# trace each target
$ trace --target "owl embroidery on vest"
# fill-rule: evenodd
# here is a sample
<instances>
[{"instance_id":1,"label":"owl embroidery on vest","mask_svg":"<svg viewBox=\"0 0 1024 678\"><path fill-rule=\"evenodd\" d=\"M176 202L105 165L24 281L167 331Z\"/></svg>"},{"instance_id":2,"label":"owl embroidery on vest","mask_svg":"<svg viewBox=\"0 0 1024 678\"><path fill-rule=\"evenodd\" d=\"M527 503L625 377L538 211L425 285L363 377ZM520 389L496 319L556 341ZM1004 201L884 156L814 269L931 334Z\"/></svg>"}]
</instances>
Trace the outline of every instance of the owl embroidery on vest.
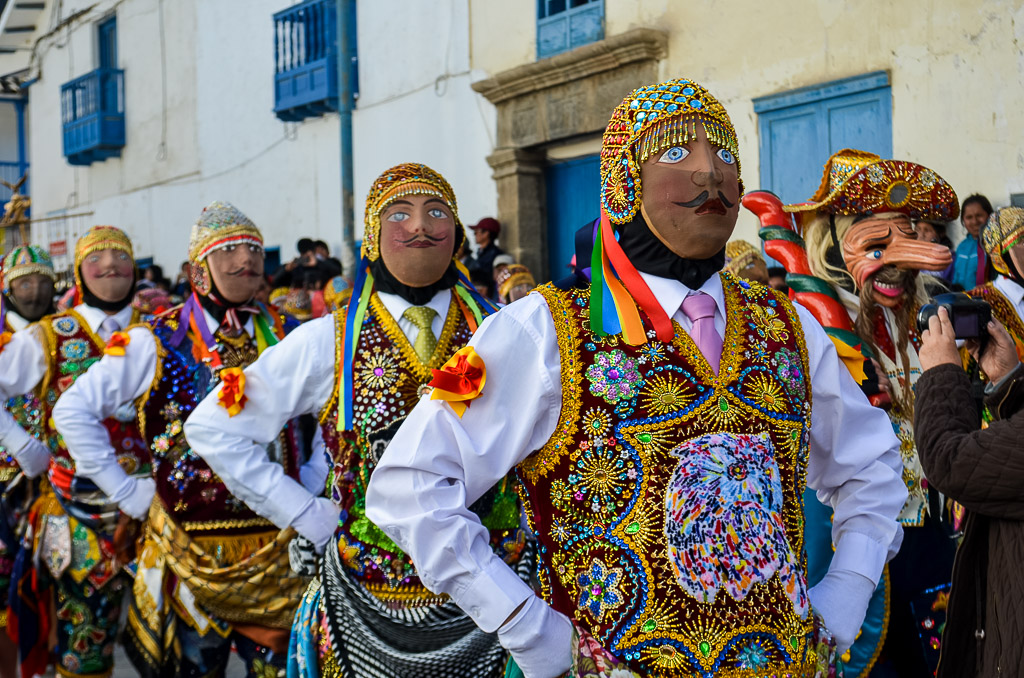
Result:
<instances>
[{"instance_id":1,"label":"owl embroidery on vest","mask_svg":"<svg viewBox=\"0 0 1024 678\"><path fill-rule=\"evenodd\" d=\"M665 491L665 531L669 560L678 583L699 602L712 603L723 590L735 600L742 601L755 585L767 582L777 573L797 615L805 618L808 608L806 585L800 566L786 537L782 514L784 498L780 475L771 442L767 434L736 434L723 432L704 435L679 445L671 453L681 460Z\"/></svg>"}]
</instances>

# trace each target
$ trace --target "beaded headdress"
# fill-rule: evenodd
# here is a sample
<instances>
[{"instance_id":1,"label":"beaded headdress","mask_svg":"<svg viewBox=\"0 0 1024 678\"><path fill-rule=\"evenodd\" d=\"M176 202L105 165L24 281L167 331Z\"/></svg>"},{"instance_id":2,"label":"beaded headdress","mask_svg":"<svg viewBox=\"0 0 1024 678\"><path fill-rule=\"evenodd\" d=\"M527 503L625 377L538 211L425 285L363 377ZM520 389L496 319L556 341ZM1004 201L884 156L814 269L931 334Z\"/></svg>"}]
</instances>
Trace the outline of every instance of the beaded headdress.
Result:
<instances>
[{"instance_id":1,"label":"beaded headdress","mask_svg":"<svg viewBox=\"0 0 1024 678\"><path fill-rule=\"evenodd\" d=\"M102 225L92 227L77 240L75 251L74 274L77 291L76 296L76 303L80 302L82 293L84 289L80 268L87 256L93 252L107 249L111 249L126 252L134 261L134 255L132 243L128 236L120 229L113 226Z\"/></svg>"},{"instance_id":2,"label":"beaded headdress","mask_svg":"<svg viewBox=\"0 0 1024 678\"><path fill-rule=\"evenodd\" d=\"M725 270L737 274L743 270L755 260L760 260L763 264L764 260L759 250L745 240L734 240L727 243L725 250Z\"/></svg>"},{"instance_id":3,"label":"beaded headdress","mask_svg":"<svg viewBox=\"0 0 1024 678\"><path fill-rule=\"evenodd\" d=\"M991 217L981 233L981 240L984 248L990 257L994 268L1003 275L1009 275L1009 270L1002 256L1024 239L1024 208L1018 207L1006 207L996 211Z\"/></svg>"},{"instance_id":4,"label":"beaded headdress","mask_svg":"<svg viewBox=\"0 0 1024 678\"><path fill-rule=\"evenodd\" d=\"M378 177L372 186L367 198L364 219L364 232L361 253L368 261L376 261L379 257L379 241L381 230L380 215L391 203L405 196L418 195L428 195L436 197L445 202L451 210L455 221L456 233L461 232L463 228L458 216L457 204L454 192L443 176L425 165L414 163L403 163L388 170Z\"/></svg>"},{"instance_id":5,"label":"beaded headdress","mask_svg":"<svg viewBox=\"0 0 1024 678\"><path fill-rule=\"evenodd\" d=\"M56 282L56 275L52 261L47 252L40 247L33 245L26 245L16 247L4 256L0 268L0 278L4 294L9 294L11 282L20 277L33 274L42 274Z\"/></svg>"},{"instance_id":6,"label":"beaded headdress","mask_svg":"<svg viewBox=\"0 0 1024 678\"><path fill-rule=\"evenodd\" d=\"M875 154L853 149L843 149L832 155L825 165L821 184L809 202L784 206L785 211L794 213L799 221L803 218L811 218L820 213L848 216L884 212L900 212L914 219L951 221L959 215L959 206L956 193L948 183L932 170L912 162L897 160L886 160Z\"/></svg>"},{"instance_id":7,"label":"beaded headdress","mask_svg":"<svg viewBox=\"0 0 1024 678\"><path fill-rule=\"evenodd\" d=\"M419 195L435 196L446 203L454 216L456 239L464 232L458 216L455 192L441 174L424 165L416 163L403 163L384 172L374 181L367 197L361 255L345 316L344 370L339 386L339 402L344 404L339 412L338 427L342 431L352 425L353 391L352 359L372 292L374 279L368 265L380 257L379 241L381 232L380 215L387 206L404 196ZM471 326L474 330L483 317L482 309L488 313L497 310L493 303L481 296L463 272L459 270L459 282L452 288L453 296L464 312L471 314Z\"/></svg>"},{"instance_id":8,"label":"beaded headdress","mask_svg":"<svg viewBox=\"0 0 1024 678\"><path fill-rule=\"evenodd\" d=\"M351 296L352 289L346 280L341 276L336 276L329 281L324 287L323 292L323 298L326 308L331 312L336 310L348 302Z\"/></svg>"},{"instance_id":9,"label":"beaded headdress","mask_svg":"<svg viewBox=\"0 0 1024 678\"><path fill-rule=\"evenodd\" d=\"M215 201L204 208L196 223L192 226L189 244L189 258L191 265L191 277L194 289L203 296L208 295L212 287L212 280L206 259L211 252L233 245L254 245L263 248L263 238L258 228L248 217L230 203Z\"/></svg>"},{"instance_id":10,"label":"beaded headdress","mask_svg":"<svg viewBox=\"0 0 1024 678\"><path fill-rule=\"evenodd\" d=\"M601 155L601 217L594 227L594 245L590 264L591 278L590 328L598 336L621 333L627 344L636 345L646 342L648 338L639 311L646 315L660 341L670 341L675 333L671 321L616 241L613 225L628 224L639 211L643 196L640 173L641 164L655 154L672 146L688 143L697 137L697 125L702 128L710 142L732 153L740 170L737 135L726 110L704 87L688 79L679 79L637 89L630 93L614 111L604 134ZM744 188L740 179L740 194Z\"/></svg>"}]
</instances>

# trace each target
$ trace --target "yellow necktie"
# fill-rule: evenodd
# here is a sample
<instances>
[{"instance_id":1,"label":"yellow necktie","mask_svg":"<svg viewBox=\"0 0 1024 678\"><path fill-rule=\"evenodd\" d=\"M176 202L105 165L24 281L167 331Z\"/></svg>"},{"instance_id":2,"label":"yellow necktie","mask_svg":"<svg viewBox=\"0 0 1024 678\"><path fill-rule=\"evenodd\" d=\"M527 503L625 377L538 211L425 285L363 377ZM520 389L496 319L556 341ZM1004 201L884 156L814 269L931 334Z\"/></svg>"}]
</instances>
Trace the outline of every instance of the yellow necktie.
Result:
<instances>
[{"instance_id":1,"label":"yellow necktie","mask_svg":"<svg viewBox=\"0 0 1024 678\"><path fill-rule=\"evenodd\" d=\"M422 363L427 364L430 360L436 347L437 341L432 329L432 321L437 314L434 309L424 306L411 306L404 312L403 317L407 318L419 330L413 344L413 348Z\"/></svg>"}]
</instances>

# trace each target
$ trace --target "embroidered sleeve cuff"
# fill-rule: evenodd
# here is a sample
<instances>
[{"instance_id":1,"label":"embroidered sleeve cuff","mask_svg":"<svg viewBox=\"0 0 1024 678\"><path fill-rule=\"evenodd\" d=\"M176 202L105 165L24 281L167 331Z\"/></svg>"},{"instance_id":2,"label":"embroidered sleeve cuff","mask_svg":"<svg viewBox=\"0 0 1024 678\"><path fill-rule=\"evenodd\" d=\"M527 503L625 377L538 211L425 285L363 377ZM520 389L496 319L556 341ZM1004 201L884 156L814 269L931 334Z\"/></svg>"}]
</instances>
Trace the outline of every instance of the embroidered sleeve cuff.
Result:
<instances>
[{"instance_id":1,"label":"embroidered sleeve cuff","mask_svg":"<svg viewBox=\"0 0 1024 678\"><path fill-rule=\"evenodd\" d=\"M339 507L329 500L322 497L313 497L294 519L291 525L299 534L312 542L317 553L322 553L326 545L336 530L340 513Z\"/></svg>"},{"instance_id":2,"label":"embroidered sleeve cuff","mask_svg":"<svg viewBox=\"0 0 1024 678\"><path fill-rule=\"evenodd\" d=\"M861 575L877 585L888 557L889 548L866 534L855 532L845 532L840 536L830 567L830 571L847 571Z\"/></svg>"},{"instance_id":3,"label":"embroidered sleeve cuff","mask_svg":"<svg viewBox=\"0 0 1024 678\"><path fill-rule=\"evenodd\" d=\"M523 602L535 594L500 558L494 556L483 570L463 589L452 594L452 598L477 624L484 631L490 633L495 632ZM425 581L429 588L433 588Z\"/></svg>"}]
</instances>

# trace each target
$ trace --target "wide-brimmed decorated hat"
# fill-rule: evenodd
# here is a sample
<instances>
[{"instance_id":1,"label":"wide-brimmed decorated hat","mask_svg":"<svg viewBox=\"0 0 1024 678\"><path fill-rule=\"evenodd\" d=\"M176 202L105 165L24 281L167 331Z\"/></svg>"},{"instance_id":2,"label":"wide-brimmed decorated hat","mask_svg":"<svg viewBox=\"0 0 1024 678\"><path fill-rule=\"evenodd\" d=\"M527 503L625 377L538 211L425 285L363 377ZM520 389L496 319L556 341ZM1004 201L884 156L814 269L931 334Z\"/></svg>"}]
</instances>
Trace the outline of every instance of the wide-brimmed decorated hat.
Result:
<instances>
[{"instance_id":1,"label":"wide-brimmed decorated hat","mask_svg":"<svg viewBox=\"0 0 1024 678\"><path fill-rule=\"evenodd\" d=\"M601 162L602 206L614 225L626 224L637 214L642 197L640 165L655 153L675 145L687 143L696 136L696 124L702 127L711 143L728 150L735 158L739 172L738 140L734 127L724 107L702 86L688 79L678 79L633 90L615 109L603 135Z\"/></svg>"},{"instance_id":2,"label":"wide-brimmed decorated hat","mask_svg":"<svg viewBox=\"0 0 1024 678\"><path fill-rule=\"evenodd\" d=\"M56 282L56 275L52 261L47 252L40 247L33 245L23 245L14 248L4 256L0 265L0 278L3 294L10 294L10 284L18 278L28 275L35 274L45 275Z\"/></svg>"},{"instance_id":3,"label":"wide-brimmed decorated hat","mask_svg":"<svg viewBox=\"0 0 1024 678\"><path fill-rule=\"evenodd\" d=\"M764 259L759 249L755 248L752 244L744 240L732 240L727 243L725 250L725 270L737 274L748 266L752 261L759 260L764 264Z\"/></svg>"},{"instance_id":4,"label":"wide-brimmed decorated hat","mask_svg":"<svg viewBox=\"0 0 1024 678\"><path fill-rule=\"evenodd\" d=\"M134 255L132 243L126 233L117 227L106 225L98 225L92 227L77 240L75 251L74 273L77 292L76 297L76 303L80 302L84 286L81 277L81 265L88 255L97 251L111 249L126 252L134 261Z\"/></svg>"},{"instance_id":5,"label":"wide-brimmed decorated hat","mask_svg":"<svg viewBox=\"0 0 1024 678\"><path fill-rule=\"evenodd\" d=\"M1024 208L1018 207L1006 207L996 211L990 218L988 223L982 231L981 236L982 245L990 257L994 268L1003 275L1009 275L1009 270L1003 257L1011 248L1021 243L1024 238Z\"/></svg>"},{"instance_id":6,"label":"wide-brimmed decorated hat","mask_svg":"<svg viewBox=\"0 0 1024 678\"><path fill-rule=\"evenodd\" d=\"M821 213L847 216L888 212L904 213L913 219L928 219L951 221L959 216L959 204L955 191L944 179L931 169L909 161L883 159L876 154L853 149L843 149L832 155L825 166L820 186L808 202L784 206L785 211L793 213L800 221Z\"/></svg>"},{"instance_id":7,"label":"wide-brimmed decorated hat","mask_svg":"<svg viewBox=\"0 0 1024 678\"><path fill-rule=\"evenodd\" d=\"M380 255L379 244L381 228L380 215L391 203L406 196L419 195L430 195L442 200L451 209L455 222L456 239L463 237L464 229L459 219L456 198L453 190L445 178L439 173L425 165L417 163L403 163L386 171L377 178L368 193L364 217L364 234L362 242L361 254L368 261L376 261ZM458 251L460 242L456 242L454 252Z\"/></svg>"},{"instance_id":8,"label":"wide-brimmed decorated hat","mask_svg":"<svg viewBox=\"0 0 1024 678\"><path fill-rule=\"evenodd\" d=\"M254 223L243 213L229 202L215 201L203 209L199 218L192 227L190 235L189 248L190 273L194 289L201 295L208 295L213 286L207 259L210 253L229 246L240 245L254 245L263 248L262 234Z\"/></svg>"}]
</instances>

